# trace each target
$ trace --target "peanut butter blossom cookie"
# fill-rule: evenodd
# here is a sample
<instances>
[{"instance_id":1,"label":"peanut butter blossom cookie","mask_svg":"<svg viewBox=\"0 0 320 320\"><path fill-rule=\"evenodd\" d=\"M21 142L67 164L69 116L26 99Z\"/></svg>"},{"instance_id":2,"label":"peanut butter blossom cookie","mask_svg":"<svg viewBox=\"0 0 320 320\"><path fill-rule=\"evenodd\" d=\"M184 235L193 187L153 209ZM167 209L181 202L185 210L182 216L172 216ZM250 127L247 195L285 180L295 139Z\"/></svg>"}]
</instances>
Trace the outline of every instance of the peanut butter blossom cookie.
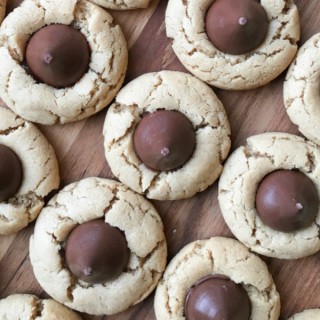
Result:
<instances>
[{"instance_id":1,"label":"peanut butter blossom cookie","mask_svg":"<svg viewBox=\"0 0 320 320\"><path fill-rule=\"evenodd\" d=\"M118 93L115 103L108 110L104 126L104 142L106 158L114 175L131 188L149 198L161 200L187 198L205 189L214 182L222 171L222 164L228 153L230 146L230 130L228 120L222 104L211 89L204 83L192 76L181 72L163 71L156 73L151 73L143 75L131 82Z\"/></svg>"},{"instance_id":2,"label":"peanut butter blossom cookie","mask_svg":"<svg viewBox=\"0 0 320 320\"><path fill-rule=\"evenodd\" d=\"M320 148L315 144L297 136L285 133L265 133L248 138L245 145L239 148L228 158L219 182L219 202L224 219L235 236L248 247L252 250L267 256L285 259L294 259L313 254L320 249L319 231L320 227L320 204L319 200L320 182L318 173L320 160Z\"/></svg>"},{"instance_id":3,"label":"peanut butter blossom cookie","mask_svg":"<svg viewBox=\"0 0 320 320\"><path fill-rule=\"evenodd\" d=\"M73 311L51 299L46 299L42 300L35 296L30 294L14 294L4 299L0 300L0 319L5 320L29 320L33 319L42 320L81 320L81 317Z\"/></svg>"},{"instance_id":4,"label":"peanut butter blossom cookie","mask_svg":"<svg viewBox=\"0 0 320 320\"><path fill-rule=\"evenodd\" d=\"M0 110L0 210L0 234L10 234L15 233L25 227L38 216L44 204L44 197L59 186L59 172L57 160L53 149L41 132L31 123L23 120L14 114L9 110L1 107Z\"/></svg>"},{"instance_id":5,"label":"peanut butter blossom cookie","mask_svg":"<svg viewBox=\"0 0 320 320\"><path fill-rule=\"evenodd\" d=\"M289 69L284 84L283 89L284 101L287 112L292 122L298 126L300 132L309 139L320 145L320 111L319 106L320 102L319 93L320 65L320 53L319 49L320 43L320 32L311 37L299 50L295 59Z\"/></svg>"},{"instance_id":6,"label":"peanut butter blossom cookie","mask_svg":"<svg viewBox=\"0 0 320 320\"><path fill-rule=\"evenodd\" d=\"M320 319L320 309L309 309L299 313L298 313L288 319L289 320L316 320Z\"/></svg>"},{"instance_id":7,"label":"peanut butter blossom cookie","mask_svg":"<svg viewBox=\"0 0 320 320\"><path fill-rule=\"evenodd\" d=\"M184 66L197 77L211 85L221 88L238 90L255 88L264 85L278 76L290 63L294 57L297 50L297 42L300 36L300 27L298 11L293 1L279 0L274 1L266 0L259 1L255 0L192 0L188 1L180 0L169 0L166 15L166 28L168 37L173 39L173 49Z\"/></svg>"},{"instance_id":8,"label":"peanut butter blossom cookie","mask_svg":"<svg viewBox=\"0 0 320 320\"><path fill-rule=\"evenodd\" d=\"M55 299L73 309L95 315L110 315L124 310L138 303L148 296L156 286L164 270L166 263L167 248L161 220L151 203L118 182L99 178L87 178L66 187L50 200L48 204L43 210L36 223L34 234L30 240L30 257L35 275L43 289Z\"/></svg>"},{"instance_id":9,"label":"peanut butter blossom cookie","mask_svg":"<svg viewBox=\"0 0 320 320\"><path fill-rule=\"evenodd\" d=\"M265 263L257 256L250 252L245 246L233 239L215 237L207 240L198 240L187 245L171 260L157 288L154 304L157 320L218 320L222 319L243 320L277 320L280 312L280 299L274 283Z\"/></svg>"},{"instance_id":10,"label":"peanut butter blossom cookie","mask_svg":"<svg viewBox=\"0 0 320 320\"><path fill-rule=\"evenodd\" d=\"M113 23L112 17L103 9L87 1L77 0L66 1L55 0L51 1L45 0L39 4L33 0L29 0L24 2L7 17L1 27L0 70L0 95L4 102L16 113L28 120L44 124L63 123L79 120L87 117L97 112L106 106L115 96L123 81L127 65L127 48L125 39L119 26Z\"/></svg>"},{"instance_id":11,"label":"peanut butter blossom cookie","mask_svg":"<svg viewBox=\"0 0 320 320\"><path fill-rule=\"evenodd\" d=\"M151 0L116 0L118 1L110 0L89 0L92 2L102 7L110 9L123 10L133 9L142 8L146 8L149 4Z\"/></svg>"}]
</instances>

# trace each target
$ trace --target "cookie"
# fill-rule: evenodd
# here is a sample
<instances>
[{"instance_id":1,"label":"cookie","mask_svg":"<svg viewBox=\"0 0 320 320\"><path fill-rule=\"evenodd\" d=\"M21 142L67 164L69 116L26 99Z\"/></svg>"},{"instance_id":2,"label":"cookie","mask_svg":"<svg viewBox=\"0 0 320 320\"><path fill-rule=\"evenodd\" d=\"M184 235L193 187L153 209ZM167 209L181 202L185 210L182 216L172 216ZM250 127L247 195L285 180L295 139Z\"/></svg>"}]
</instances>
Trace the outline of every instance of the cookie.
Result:
<instances>
[{"instance_id":1,"label":"cookie","mask_svg":"<svg viewBox=\"0 0 320 320\"><path fill-rule=\"evenodd\" d=\"M92 0L90 1L100 6L108 9L123 10L133 9L144 8L148 7L149 4L151 0L122 0L118 1L110 0Z\"/></svg>"},{"instance_id":2,"label":"cookie","mask_svg":"<svg viewBox=\"0 0 320 320\"><path fill-rule=\"evenodd\" d=\"M319 132L320 128L319 124L320 116L319 107L318 86L320 71L319 55L320 37L320 32L311 37L299 50L295 59L289 69L283 86L284 104L290 120L298 126L299 131L309 139L320 145L320 137Z\"/></svg>"},{"instance_id":3,"label":"cookie","mask_svg":"<svg viewBox=\"0 0 320 320\"><path fill-rule=\"evenodd\" d=\"M274 283L265 263L257 256L252 253L244 246L236 240L220 237L214 237L207 240L199 240L191 243L184 247L171 261L167 267L162 279L157 287L154 304L156 318L160 320L165 320L186 319L184 307L187 294L189 289L201 278L211 275L218 275L227 277L234 282L241 285L245 290L251 302L251 312L250 319L255 320L273 320L278 319L280 311L280 299Z\"/></svg>"},{"instance_id":4,"label":"cookie","mask_svg":"<svg viewBox=\"0 0 320 320\"><path fill-rule=\"evenodd\" d=\"M98 178L88 178L69 185L59 192L42 211L37 221L34 232L30 240L30 259L36 277L43 289L56 300L73 309L95 315L110 315L124 310L136 304L146 298L155 287L160 279L166 263L166 243L161 220L153 206L141 196L136 194L120 183L110 180ZM64 261L64 250L67 238L78 224L82 225L86 222L103 217L106 223L121 230L125 235L130 253L128 265L118 277L102 283L92 284L79 279L70 272Z\"/></svg>"},{"instance_id":5,"label":"cookie","mask_svg":"<svg viewBox=\"0 0 320 320\"><path fill-rule=\"evenodd\" d=\"M318 320L320 317L320 309L308 309L310 310L306 310L300 313L298 313L288 319L289 320Z\"/></svg>"},{"instance_id":6,"label":"cookie","mask_svg":"<svg viewBox=\"0 0 320 320\"><path fill-rule=\"evenodd\" d=\"M257 210L258 201L256 195L266 177L270 177L269 173L284 169L290 172L299 172L312 183L316 191L316 196L320 194L319 166L320 156L320 149L315 144L300 137L286 133L264 133L248 138L245 145L235 150L227 160L219 182L219 191L218 199L223 216L227 224L235 236L248 247L252 250L263 255L284 259L293 259L311 255L320 249L319 231L320 227L320 215L319 202L315 204L315 215L312 219L310 224L304 228L289 232L278 231L263 222ZM291 189L291 184L285 184L282 190L274 191L275 195L286 196L285 191ZM285 205L291 203L296 204L296 209L303 209L302 205L296 202L293 196ZM271 184L270 191L275 190ZM273 196L269 202L273 203Z\"/></svg>"},{"instance_id":7,"label":"cookie","mask_svg":"<svg viewBox=\"0 0 320 320\"><path fill-rule=\"evenodd\" d=\"M39 5L37 1L29 0L24 2L9 15L2 24L0 37L3 45L0 49L0 95L4 102L16 113L28 120L44 124L65 123L85 118L97 112L109 104L120 88L124 78L127 65L127 47L125 39L119 26L114 23L111 15L101 8L87 1L73 0L66 5L65 1L57 0L43 0ZM67 59L68 64L59 69L59 60ZM51 44L55 34L59 34L57 43ZM85 72L79 74L78 63ZM76 82L72 84L66 82L69 78ZM53 51L46 54L46 46ZM78 50L78 45L85 48L85 50ZM73 54L77 55L77 59L73 59ZM46 35L40 35L47 30ZM51 29L51 34L48 30L49 25ZM58 27L63 30L56 31ZM70 34L64 30L69 29Z\"/></svg>"},{"instance_id":8,"label":"cookie","mask_svg":"<svg viewBox=\"0 0 320 320\"><path fill-rule=\"evenodd\" d=\"M59 319L70 320L81 320L81 317L71 310L64 306L51 299L46 299L42 300L35 296L30 294L13 294L4 299L0 300L0 319L5 320L30 320L34 319L41 320L55 320Z\"/></svg>"},{"instance_id":9,"label":"cookie","mask_svg":"<svg viewBox=\"0 0 320 320\"><path fill-rule=\"evenodd\" d=\"M45 203L44 198L47 195L53 190L58 188L60 180L58 164L55 153L53 149L44 136L33 124L22 119L14 114L10 110L0 107L0 152L1 156L0 173L0 234L6 235L15 233L25 227L37 217ZM13 183L15 179L17 183L13 190L8 190L8 185ZM17 174L21 171L21 178L17 178ZM10 149L16 156L11 156ZM9 175L5 174L8 170Z\"/></svg>"},{"instance_id":10,"label":"cookie","mask_svg":"<svg viewBox=\"0 0 320 320\"><path fill-rule=\"evenodd\" d=\"M103 130L105 153L109 165L114 175L121 181L137 192L143 194L150 199L169 200L191 197L196 193L204 190L214 182L222 171L222 163L228 153L230 146L230 130L228 120L222 104L212 90L204 83L192 76L181 72L162 71L155 73L150 73L143 75L129 83L119 92L114 103L108 110ZM168 121L168 130L172 137L180 136L171 150L174 156L175 149L184 148L189 142L188 135L195 135L195 148L191 150L191 155L183 165L175 169L166 171L156 171L145 165L134 150L134 137L136 128L147 113L152 115L164 109L176 113L190 122L192 134L187 126L183 132L178 132L181 125L174 124L176 120ZM151 148L141 147L147 151L158 147L166 137L156 137L158 142L151 143ZM164 147L161 154L170 156L169 149ZM160 120L154 128L161 127ZM185 130L187 135L183 137ZM176 156L180 158L180 153ZM156 163L158 159L154 159Z\"/></svg>"},{"instance_id":11,"label":"cookie","mask_svg":"<svg viewBox=\"0 0 320 320\"><path fill-rule=\"evenodd\" d=\"M260 2L266 13L268 25L267 33L262 43L252 51L242 54L232 54L223 52L216 48L207 36L205 22L208 9L215 2L211 0L192 0L188 1L178 0L170 0L166 12L166 28L167 36L173 39L172 47L182 64L195 76L211 85L225 89L240 90L256 88L269 82L278 76L291 62L297 52L297 42L300 36L300 25L298 11L293 1L279 0L275 1L265 0ZM257 21L259 26L254 30L261 28L261 22ZM229 13L234 11L228 9Z\"/></svg>"}]
</instances>

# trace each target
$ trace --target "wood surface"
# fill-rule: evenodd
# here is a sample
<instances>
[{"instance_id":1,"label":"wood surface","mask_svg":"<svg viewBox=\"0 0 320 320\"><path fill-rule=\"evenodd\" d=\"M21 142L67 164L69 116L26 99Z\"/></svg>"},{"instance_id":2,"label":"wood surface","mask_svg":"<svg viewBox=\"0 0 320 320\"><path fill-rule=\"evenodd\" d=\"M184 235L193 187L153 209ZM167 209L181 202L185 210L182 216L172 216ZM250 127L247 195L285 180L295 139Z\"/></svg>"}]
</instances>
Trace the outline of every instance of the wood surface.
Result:
<instances>
[{"instance_id":1,"label":"wood surface","mask_svg":"<svg viewBox=\"0 0 320 320\"><path fill-rule=\"evenodd\" d=\"M127 82L146 72L157 71L164 69L186 71L173 53L170 40L166 37L164 19L167 0L153 1L148 9L123 12L117 11L110 12L121 26L127 39L129 48L129 65L126 81ZM61 187L85 177L96 176L107 178L114 178L104 156L102 129L106 109L85 120L65 125L39 126L55 149L60 164L61 180ZM269 131L280 131L298 134L296 126L291 123L284 109L282 97L282 86L285 74L263 87L255 90L235 92L214 89L225 106L232 129L232 150L241 145L248 136ZM205 191L189 199L177 201L152 201L163 219L168 244L169 260L186 244L197 239L202 239L214 236L232 236L221 215L217 199L217 182ZM274 279L281 297L282 306L280 320L285 320L293 314L308 308L320 307L320 253L306 258L292 261L264 258ZM28 242L34 227L34 223L14 236L0 236L0 299L14 293L32 293L43 297L47 297L34 277L28 254ZM320 0L295 0L300 12L302 33L300 45L315 33L320 32ZM97 316L83 315L84 320L150 320L155 319L153 308L153 293L145 301L119 314L112 316Z\"/></svg>"}]
</instances>

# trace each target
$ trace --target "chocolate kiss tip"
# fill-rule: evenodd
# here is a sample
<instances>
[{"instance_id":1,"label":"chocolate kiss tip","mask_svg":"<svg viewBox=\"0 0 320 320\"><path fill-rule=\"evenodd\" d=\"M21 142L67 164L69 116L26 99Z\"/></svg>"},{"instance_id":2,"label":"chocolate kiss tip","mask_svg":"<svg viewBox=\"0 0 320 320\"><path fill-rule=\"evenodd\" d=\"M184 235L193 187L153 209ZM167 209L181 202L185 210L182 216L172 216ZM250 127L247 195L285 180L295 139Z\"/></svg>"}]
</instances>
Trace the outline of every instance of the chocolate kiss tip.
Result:
<instances>
[{"instance_id":1,"label":"chocolate kiss tip","mask_svg":"<svg viewBox=\"0 0 320 320\"><path fill-rule=\"evenodd\" d=\"M44 57L44 61L45 63L50 64L53 59L52 55L48 54L47 53Z\"/></svg>"},{"instance_id":2,"label":"chocolate kiss tip","mask_svg":"<svg viewBox=\"0 0 320 320\"><path fill-rule=\"evenodd\" d=\"M93 269L89 267L90 268L86 268L84 271L84 274L87 276L89 276L93 274Z\"/></svg>"},{"instance_id":3,"label":"chocolate kiss tip","mask_svg":"<svg viewBox=\"0 0 320 320\"><path fill-rule=\"evenodd\" d=\"M240 25L244 25L247 24L248 20L244 17L240 17L238 21Z\"/></svg>"}]
</instances>

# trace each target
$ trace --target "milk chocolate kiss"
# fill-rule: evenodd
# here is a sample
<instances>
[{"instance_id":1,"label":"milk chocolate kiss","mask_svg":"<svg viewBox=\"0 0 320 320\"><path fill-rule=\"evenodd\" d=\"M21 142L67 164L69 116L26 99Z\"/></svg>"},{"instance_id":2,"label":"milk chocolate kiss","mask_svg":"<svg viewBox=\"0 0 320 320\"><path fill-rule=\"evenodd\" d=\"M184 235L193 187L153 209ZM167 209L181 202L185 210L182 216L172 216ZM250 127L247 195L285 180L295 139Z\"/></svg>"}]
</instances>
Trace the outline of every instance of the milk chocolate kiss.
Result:
<instances>
[{"instance_id":1,"label":"milk chocolate kiss","mask_svg":"<svg viewBox=\"0 0 320 320\"><path fill-rule=\"evenodd\" d=\"M185 303L185 316L187 320L249 320L251 313L251 303L247 293L241 285L237 284L226 277L221 275L209 275L198 280L188 291Z\"/></svg>"},{"instance_id":2,"label":"milk chocolate kiss","mask_svg":"<svg viewBox=\"0 0 320 320\"><path fill-rule=\"evenodd\" d=\"M35 33L31 38L27 46L26 53L26 60L31 72L36 79L49 85L58 88L62 88L70 86L76 83L84 74L88 69L90 57L90 50L86 39L81 32L70 26L57 24L44 27Z\"/></svg>"},{"instance_id":3,"label":"milk chocolate kiss","mask_svg":"<svg viewBox=\"0 0 320 320\"><path fill-rule=\"evenodd\" d=\"M209 39L216 48L223 52L235 55L243 54L251 51L257 48L262 43L266 36L268 29L268 20L266 12L259 2L255 0L215 0L207 12L206 19L206 31Z\"/></svg>"},{"instance_id":4,"label":"milk chocolate kiss","mask_svg":"<svg viewBox=\"0 0 320 320\"><path fill-rule=\"evenodd\" d=\"M292 232L307 227L314 221L319 209L319 197L318 192L313 182L304 174L297 170L278 170L269 174L261 181L256 194L256 207L258 215L264 223L275 230L286 232Z\"/></svg>"},{"instance_id":5,"label":"milk chocolate kiss","mask_svg":"<svg viewBox=\"0 0 320 320\"><path fill-rule=\"evenodd\" d=\"M16 154L8 147L0 143L0 202L5 201L14 196L20 187L21 185L23 172L22 167L20 160Z\"/></svg>"},{"instance_id":6,"label":"milk chocolate kiss","mask_svg":"<svg viewBox=\"0 0 320 320\"><path fill-rule=\"evenodd\" d=\"M119 276L126 266L129 258L129 252L124 234L118 228L113 227L106 223L101 218L84 223L76 227L71 233L67 241L65 253L67 265L72 273L81 280L92 284L105 282Z\"/></svg>"},{"instance_id":7,"label":"milk chocolate kiss","mask_svg":"<svg viewBox=\"0 0 320 320\"><path fill-rule=\"evenodd\" d=\"M191 156L195 147L196 139L193 127L191 123L187 117L181 113L176 111L160 110L145 115L139 123L134 133L133 141L135 151L142 162L151 169L159 171L166 171L175 169L183 165Z\"/></svg>"}]
</instances>

